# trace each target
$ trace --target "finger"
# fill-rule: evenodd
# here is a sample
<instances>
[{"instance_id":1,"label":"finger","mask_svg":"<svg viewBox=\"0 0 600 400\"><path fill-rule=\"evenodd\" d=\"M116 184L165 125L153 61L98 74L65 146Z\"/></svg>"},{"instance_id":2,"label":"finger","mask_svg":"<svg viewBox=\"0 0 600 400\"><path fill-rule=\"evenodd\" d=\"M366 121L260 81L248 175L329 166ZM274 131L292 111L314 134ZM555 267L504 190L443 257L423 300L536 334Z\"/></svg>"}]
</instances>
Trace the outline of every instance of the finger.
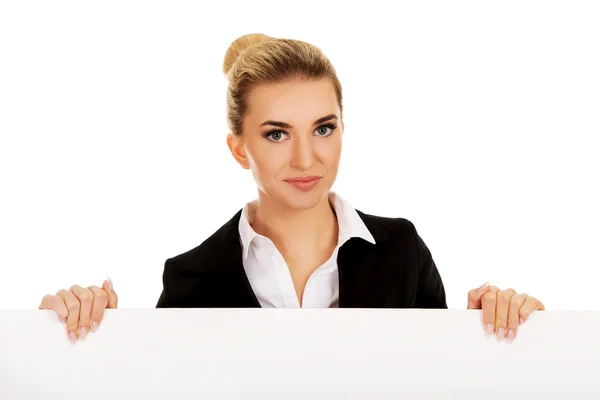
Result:
<instances>
[{"instance_id":1,"label":"finger","mask_svg":"<svg viewBox=\"0 0 600 400\"><path fill-rule=\"evenodd\" d=\"M468 296L468 302L467 309L481 309L482 304L481 303L481 299L484 293L488 292L490 287L489 282L486 282L478 288L469 291Z\"/></svg>"},{"instance_id":2,"label":"finger","mask_svg":"<svg viewBox=\"0 0 600 400\"><path fill-rule=\"evenodd\" d=\"M62 298L65 305L69 313L67 317L66 324L66 328L68 337L71 342L75 344L77 337L77 332L79 317L80 304L78 298L71 292L63 289L56 293L58 296Z\"/></svg>"},{"instance_id":3,"label":"finger","mask_svg":"<svg viewBox=\"0 0 600 400\"><path fill-rule=\"evenodd\" d=\"M525 323L529 319L530 314L537 310L543 310L545 309L543 305L539 300L531 296L526 299L519 312L520 318L522 319L521 324Z\"/></svg>"},{"instance_id":4,"label":"finger","mask_svg":"<svg viewBox=\"0 0 600 400\"><path fill-rule=\"evenodd\" d=\"M97 286L89 286L88 288L93 294L93 301L91 315L91 324L90 326L91 332L96 332L102 320L104 315L104 311L108 303L108 293L103 289Z\"/></svg>"},{"instance_id":5,"label":"finger","mask_svg":"<svg viewBox=\"0 0 600 400\"><path fill-rule=\"evenodd\" d=\"M56 311L55 312L59 320L64 323L67 318L69 313L67 308L63 300L60 296L54 295L47 295L43 297L39 309L44 309Z\"/></svg>"},{"instance_id":6,"label":"finger","mask_svg":"<svg viewBox=\"0 0 600 400\"><path fill-rule=\"evenodd\" d=\"M510 302L508 318L508 331L507 338L509 342L513 340L516 336L518 330L520 314L520 310L528 296L527 294L516 294L512 296Z\"/></svg>"},{"instance_id":7,"label":"finger","mask_svg":"<svg viewBox=\"0 0 600 400\"><path fill-rule=\"evenodd\" d=\"M496 312L496 331L498 339L504 339L506 335L506 331L508 326L508 316L511 298L516 294L516 291L512 289L500 290L497 295Z\"/></svg>"},{"instance_id":8,"label":"finger","mask_svg":"<svg viewBox=\"0 0 600 400\"><path fill-rule=\"evenodd\" d=\"M495 286L490 286L489 290L482 297L482 318L485 329L488 334L492 334L495 332L496 310L496 300L497 294L500 289Z\"/></svg>"},{"instance_id":9,"label":"finger","mask_svg":"<svg viewBox=\"0 0 600 400\"><path fill-rule=\"evenodd\" d=\"M78 285L73 285L69 291L73 293L79 300L80 304L78 331L79 339L83 340L87 335L89 331L91 323L90 323L92 307L93 303L93 293L88 289L82 287Z\"/></svg>"},{"instance_id":10,"label":"finger","mask_svg":"<svg viewBox=\"0 0 600 400\"><path fill-rule=\"evenodd\" d=\"M109 295L107 308L117 308L118 304L118 297L115 291L114 290L112 282L108 277L104 282L102 286L102 287L108 294Z\"/></svg>"}]
</instances>

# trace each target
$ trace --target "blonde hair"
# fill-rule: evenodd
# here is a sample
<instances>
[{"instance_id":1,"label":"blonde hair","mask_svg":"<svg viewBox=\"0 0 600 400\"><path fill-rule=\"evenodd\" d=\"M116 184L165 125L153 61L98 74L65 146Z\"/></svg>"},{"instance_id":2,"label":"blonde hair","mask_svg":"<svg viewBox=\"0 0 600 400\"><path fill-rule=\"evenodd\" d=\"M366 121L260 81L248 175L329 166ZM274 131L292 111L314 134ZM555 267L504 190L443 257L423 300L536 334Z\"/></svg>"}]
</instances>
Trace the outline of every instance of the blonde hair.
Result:
<instances>
[{"instance_id":1,"label":"blonde hair","mask_svg":"<svg viewBox=\"0 0 600 400\"><path fill-rule=\"evenodd\" d=\"M227 93L227 123L232 134L242 135L242 121L248 111L248 95L253 87L261 84L276 83L294 79L307 80L318 80L326 77L331 80L341 113L343 109L342 104L342 89L335 70L332 64L319 48L304 41L280 38L274 38L264 34L257 33L243 35L231 43L224 58L223 71L229 82Z\"/></svg>"}]
</instances>

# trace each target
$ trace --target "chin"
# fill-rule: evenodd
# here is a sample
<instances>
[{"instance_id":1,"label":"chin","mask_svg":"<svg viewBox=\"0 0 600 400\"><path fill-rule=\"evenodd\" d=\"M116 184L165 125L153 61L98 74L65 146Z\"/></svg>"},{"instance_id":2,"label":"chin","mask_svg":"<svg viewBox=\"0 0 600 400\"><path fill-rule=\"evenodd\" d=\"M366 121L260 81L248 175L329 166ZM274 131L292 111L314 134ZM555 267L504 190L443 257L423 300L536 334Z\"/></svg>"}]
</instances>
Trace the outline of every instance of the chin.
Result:
<instances>
[{"instance_id":1,"label":"chin","mask_svg":"<svg viewBox=\"0 0 600 400\"><path fill-rule=\"evenodd\" d=\"M299 190L293 187L286 188L283 193L281 193L283 202L285 203L287 207L297 210L305 210L313 208L319 204L329 193L329 189L322 187L318 187L322 185L319 185L311 190L307 191Z\"/></svg>"}]
</instances>

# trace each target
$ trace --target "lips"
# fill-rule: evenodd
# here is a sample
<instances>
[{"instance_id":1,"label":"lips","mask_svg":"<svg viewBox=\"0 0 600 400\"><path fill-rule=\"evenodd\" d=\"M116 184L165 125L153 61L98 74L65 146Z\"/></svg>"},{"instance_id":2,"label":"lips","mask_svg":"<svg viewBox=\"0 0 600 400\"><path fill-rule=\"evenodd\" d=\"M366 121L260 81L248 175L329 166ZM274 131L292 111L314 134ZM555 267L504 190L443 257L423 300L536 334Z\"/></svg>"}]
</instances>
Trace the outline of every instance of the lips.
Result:
<instances>
[{"instance_id":1,"label":"lips","mask_svg":"<svg viewBox=\"0 0 600 400\"><path fill-rule=\"evenodd\" d=\"M321 176L308 176L304 177L296 177L284 180L288 183L297 189L306 192L308 192L317 186L321 179Z\"/></svg>"},{"instance_id":2,"label":"lips","mask_svg":"<svg viewBox=\"0 0 600 400\"><path fill-rule=\"evenodd\" d=\"M305 177L298 177L287 179L286 180L287 182L294 183L304 183L313 181L321 178L318 176L309 176Z\"/></svg>"}]
</instances>

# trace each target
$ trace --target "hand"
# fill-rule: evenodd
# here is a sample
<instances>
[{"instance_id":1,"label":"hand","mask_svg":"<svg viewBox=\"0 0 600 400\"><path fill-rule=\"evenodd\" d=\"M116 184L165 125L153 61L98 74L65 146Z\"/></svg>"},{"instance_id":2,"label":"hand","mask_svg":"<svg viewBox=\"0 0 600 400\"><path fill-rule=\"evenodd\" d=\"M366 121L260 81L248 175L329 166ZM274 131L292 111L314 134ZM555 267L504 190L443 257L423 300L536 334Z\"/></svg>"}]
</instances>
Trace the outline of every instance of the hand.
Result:
<instances>
[{"instance_id":1,"label":"hand","mask_svg":"<svg viewBox=\"0 0 600 400\"><path fill-rule=\"evenodd\" d=\"M507 338L509 342L515 339L519 325L526 322L530 314L537 310L546 310L541 301L526 294L518 294L515 290L511 289L502 290L487 283L478 288L468 292L468 305L467 309L482 309L482 316L484 327L489 335L495 333L500 340Z\"/></svg>"},{"instance_id":2,"label":"hand","mask_svg":"<svg viewBox=\"0 0 600 400\"><path fill-rule=\"evenodd\" d=\"M39 309L47 309L55 311L60 321L66 323L67 335L74 345L77 339L85 339L89 331L95 332L102 321L105 308L117 308L118 301L118 297L113 288L110 278L107 278L102 287L92 286L85 288L74 284L68 291L64 289L59 290L56 295L47 295L43 297Z\"/></svg>"}]
</instances>

